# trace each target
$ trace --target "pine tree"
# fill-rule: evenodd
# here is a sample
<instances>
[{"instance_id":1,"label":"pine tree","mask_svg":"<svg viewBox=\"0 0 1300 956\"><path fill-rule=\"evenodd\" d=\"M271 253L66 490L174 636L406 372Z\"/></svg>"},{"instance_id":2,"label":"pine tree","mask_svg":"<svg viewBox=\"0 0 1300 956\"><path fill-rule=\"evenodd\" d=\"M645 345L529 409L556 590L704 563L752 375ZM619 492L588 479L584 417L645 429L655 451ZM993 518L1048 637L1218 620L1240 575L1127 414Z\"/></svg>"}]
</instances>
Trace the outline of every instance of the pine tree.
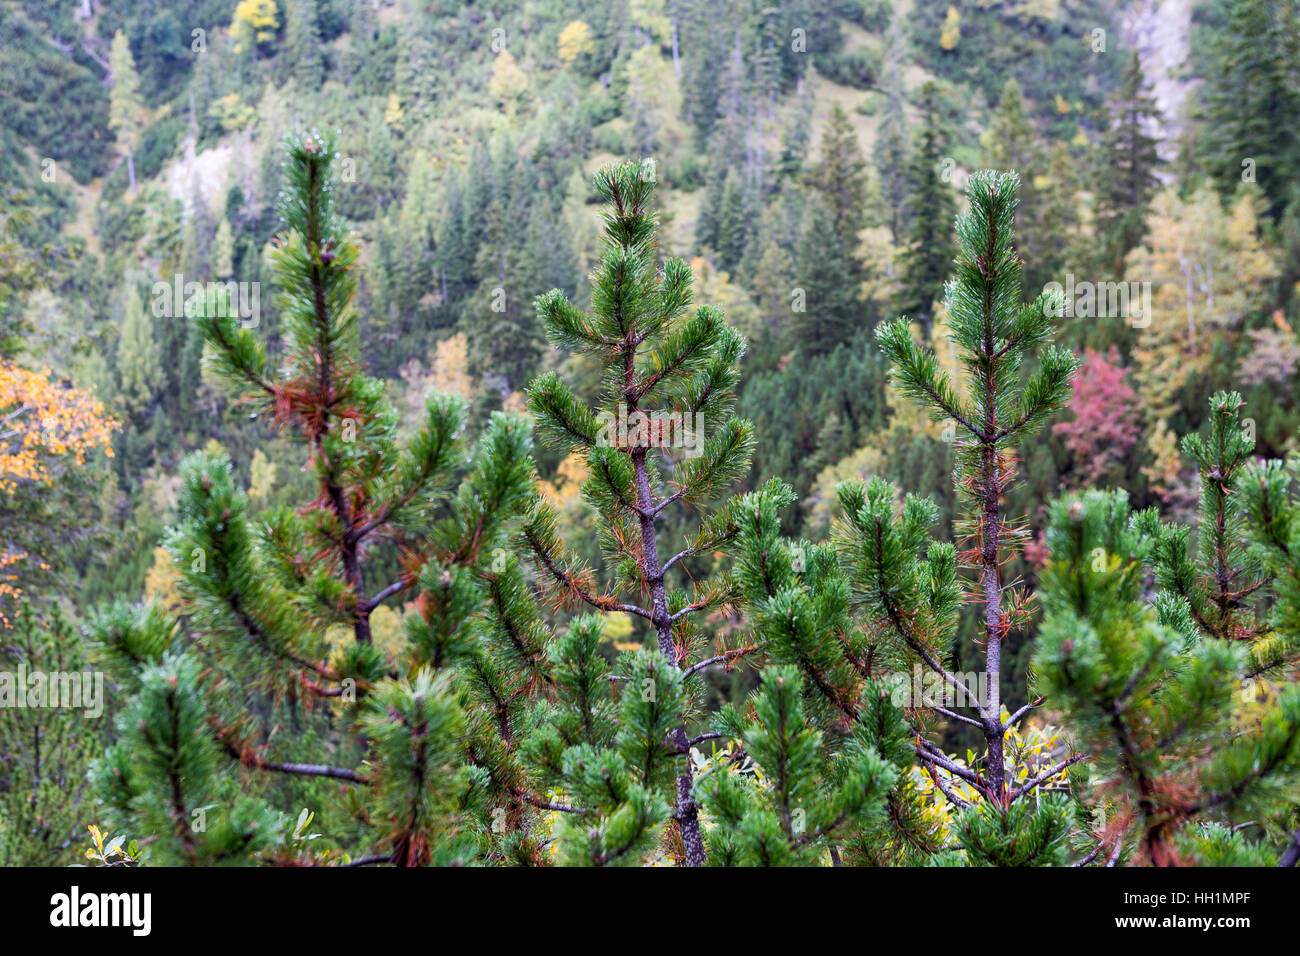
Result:
<instances>
[{"instance_id":1,"label":"pine tree","mask_svg":"<svg viewBox=\"0 0 1300 956\"><path fill-rule=\"evenodd\" d=\"M1013 243L1013 214L1020 179L1014 174L983 171L971 175L967 190L970 208L957 219L959 250L956 275L946 284L946 307L952 339L964 366L967 395L962 398L932 351L917 347L905 319L882 324L875 335L894 368L895 385L928 408L935 419L951 421L956 431L956 485L965 510L959 527L970 546L955 557L978 575L966 600L981 603L987 698L980 702L978 719L962 717L961 722L977 727L988 745L982 768L964 770L965 778L1002 812L1027 791L1009 782L1003 743L1009 731L1029 710L1026 706L1005 717L1002 705L1002 644L1010 630L1025 625L1030 595L1002 581L1002 569L1024 539L1025 529L1004 513L1003 499L1015 480L1014 446L1033 434L1067 401L1077 362L1069 351L1054 347L1038 349L1053 334L1049 314L1061 297L1047 292L1031 305L1021 305L1021 262ZM866 596L882 623L895 629L900 644L951 685L955 680L943 662L944 645L912 618L929 603L918 581L908 595L903 562L913 560L921 545L912 537L902 539L909 546L885 552L862 547L861 569L879 572L875 584L867 575ZM855 501L846 514L857 519L860 533L880 538L883 521ZM948 557L930 548L931 572L912 571L924 581L946 581ZM1021 370L1029 357L1036 357L1038 369L1022 381ZM928 629L946 640L948 624L941 620ZM943 766L942 759L922 748L920 760ZM977 836L995 836L980 825Z\"/></svg>"},{"instance_id":2,"label":"pine tree","mask_svg":"<svg viewBox=\"0 0 1300 956\"><path fill-rule=\"evenodd\" d=\"M559 831L564 858L598 864L635 861L672 807L676 852L692 867L706 862L691 756L691 728L701 713L703 670L741 657L746 647L722 647L709 654L695 618L731 599L728 581L697 576L692 590L670 585L668 575L698 556L725 549L734 535L725 490L749 467L753 428L729 412L743 342L708 305L689 315L692 273L681 259L654 265L656 218L649 205L657 181L651 160L603 168L595 178L596 189L605 203L605 250L593 277L592 312L580 312L557 289L537 299L537 308L554 342L599 359L606 368L606 389L595 409L582 403L552 372L533 381L527 394L542 434L587 457L590 476L583 490L595 512L601 548L611 569L607 584L567 553L557 536L555 509L540 501L524 533L550 597L560 606L587 605L601 614L627 614L653 628L654 649L624 656L616 667L622 688L616 705L609 697L607 667L598 652L600 618L577 618L552 651L561 705L534 749L554 784L587 810L598 812L598 825L580 821ZM669 507L706 507L725 497L683 548L670 555L664 527Z\"/></svg>"},{"instance_id":3,"label":"pine tree","mask_svg":"<svg viewBox=\"0 0 1300 956\"><path fill-rule=\"evenodd\" d=\"M948 133L939 114L937 84L928 83L922 88L919 104L921 117L920 136L907 171L908 189L906 216L911 225L906 233L904 259L905 276L899 311L920 321L923 334L927 334L932 322L933 305L949 272L953 253L949 226L955 217L956 205L951 182L945 180L943 163L948 145Z\"/></svg>"},{"instance_id":4,"label":"pine tree","mask_svg":"<svg viewBox=\"0 0 1300 956\"><path fill-rule=\"evenodd\" d=\"M1060 709L1091 760L1089 769L1101 786L1091 792L1094 846L1083 862L1135 860L1151 864L1265 865L1295 840L1292 796L1300 766L1300 695L1293 683L1274 689L1263 675L1284 680L1295 651L1294 631L1286 622L1296 571L1294 558L1285 551L1293 529L1291 495L1279 461L1241 468L1252 442L1242 434L1238 395L1223 392L1213 398L1209 437L1189 436L1184 449L1212 467L1202 471L1202 531L1211 577L1206 582L1187 558L1188 527L1162 524L1153 510L1131 515L1125 492L1092 491L1052 503L1047 538L1052 555L1039 580L1045 613L1034 665L1037 687ZM1239 536L1249 523L1251 539L1262 544L1280 578L1276 632L1266 634L1248 623L1240 603L1258 589ZM1143 563L1152 565L1163 591L1150 603L1143 597ZM1238 830L1248 819L1257 825L1259 838L1249 842Z\"/></svg>"},{"instance_id":5,"label":"pine tree","mask_svg":"<svg viewBox=\"0 0 1300 956\"><path fill-rule=\"evenodd\" d=\"M1181 608L1190 614L1189 640L1195 636L1251 643L1261 630L1250 600L1264 583L1258 561L1247 547L1240 482L1254 443L1239 421L1239 410L1243 403L1238 392L1217 393L1210 401L1211 430L1207 440L1193 434L1185 436L1181 445L1184 454L1194 460L1201 478L1200 529L1196 554L1191 553L1188 528L1160 523L1153 509L1142 513L1140 528L1153 542L1150 559L1158 584L1167 595L1160 607L1171 615L1161 623L1185 625Z\"/></svg>"},{"instance_id":6,"label":"pine tree","mask_svg":"<svg viewBox=\"0 0 1300 956\"><path fill-rule=\"evenodd\" d=\"M1096 223L1102 246L1101 254L1112 276L1123 276L1125 256L1143 239L1147 209L1160 183L1157 173L1161 163L1152 129L1160 118L1153 98L1147 90L1138 52L1131 53L1121 84L1107 103L1106 128L1101 140L1095 171Z\"/></svg>"},{"instance_id":7,"label":"pine tree","mask_svg":"<svg viewBox=\"0 0 1300 956\"><path fill-rule=\"evenodd\" d=\"M521 708L534 674L525 668L504 676L493 669L486 648L520 645L529 605L518 598L522 578L504 579L494 571L512 518L523 511L534 487L528 426L518 417L494 414L469 459L464 446L465 402L435 395L426 400L424 424L403 448L396 441L397 414L359 364L352 299L357 246L333 209L332 142L312 133L291 138L281 210L287 228L278 238L273 260L284 291L285 348L280 374L272 377L258 334L215 307L192 320L207 338L209 369L231 383L246 403L302 438L320 496L299 510L274 509L253 520L224 453L203 452L190 457L182 466L180 508L166 545L181 572L187 640L158 606L109 608L92 629L130 702L118 720L118 742L95 767L96 786L112 827L139 838L149 862L204 864L224 862L346 862L352 857L341 840L317 850L300 838L308 811L293 826L269 777L332 780L354 789L350 811L360 829L349 842L363 861L413 865L539 859L531 827L501 834L495 821L535 813L508 748L509 723L497 729L504 693ZM403 643L392 657L372 642L371 615L402 594L416 596ZM380 588L364 572L383 550L401 555L396 576ZM316 732L275 744L269 731L279 720L306 721ZM251 788L227 769L232 759L261 779ZM331 648L325 635L342 628L349 638ZM326 715L312 705L321 699L342 705Z\"/></svg>"},{"instance_id":8,"label":"pine tree","mask_svg":"<svg viewBox=\"0 0 1300 956\"><path fill-rule=\"evenodd\" d=\"M762 787L755 774L714 774L703 788L705 805L723 824L710 839L711 861L718 865L784 865L828 862L873 865L924 862L946 848L941 813L912 776L915 758L905 713L886 681L885 662L876 660L877 645L852 613L851 590L834 547L781 537L778 513L795 499L789 488L776 479L742 498L734 511L739 527L736 584L745 600L751 642L760 647L767 662L760 687L747 706L733 705L723 710L718 726L743 745L743 751L776 786ZM844 491L849 497L862 493L861 485Z\"/></svg>"},{"instance_id":9,"label":"pine tree","mask_svg":"<svg viewBox=\"0 0 1300 956\"><path fill-rule=\"evenodd\" d=\"M144 105L139 89L139 79L127 36L119 29L114 35L110 51L109 72L113 82L110 92L110 108L109 125L117 134L127 153L129 184L132 195L136 192L134 156L143 127L142 116Z\"/></svg>"}]
</instances>

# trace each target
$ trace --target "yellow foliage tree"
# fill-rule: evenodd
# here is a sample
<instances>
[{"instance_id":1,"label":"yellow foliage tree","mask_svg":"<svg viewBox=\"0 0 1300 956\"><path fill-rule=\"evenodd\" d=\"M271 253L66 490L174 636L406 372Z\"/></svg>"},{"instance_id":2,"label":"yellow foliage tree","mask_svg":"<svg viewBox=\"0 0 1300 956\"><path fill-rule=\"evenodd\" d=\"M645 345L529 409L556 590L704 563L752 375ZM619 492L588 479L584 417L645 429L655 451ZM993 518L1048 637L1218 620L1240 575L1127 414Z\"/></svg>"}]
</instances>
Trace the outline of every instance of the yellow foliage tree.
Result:
<instances>
[{"instance_id":1,"label":"yellow foliage tree","mask_svg":"<svg viewBox=\"0 0 1300 956\"><path fill-rule=\"evenodd\" d=\"M404 130L404 111L396 92L390 92L384 114L384 122L389 126L399 131Z\"/></svg>"},{"instance_id":2,"label":"yellow foliage tree","mask_svg":"<svg viewBox=\"0 0 1300 956\"><path fill-rule=\"evenodd\" d=\"M946 13L945 20L941 30L940 45L943 50L951 50L956 47L960 39L960 14L956 7L948 6Z\"/></svg>"},{"instance_id":3,"label":"yellow foliage tree","mask_svg":"<svg viewBox=\"0 0 1300 956\"><path fill-rule=\"evenodd\" d=\"M240 0L235 9L230 31L236 53L242 53L251 49L256 51L257 47L274 39L279 23L278 16L279 12L275 0Z\"/></svg>"},{"instance_id":4,"label":"yellow foliage tree","mask_svg":"<svg viewBox=\"0 0 1300 956\"><path fill-rule=\"evenodd\" d=\"M97 448L112 456L111 435L119 424L105 414L101 403L88 393L50 380L50 372L35 373L6 361L0 361L0 488L3 544L0 548L0 626L9 627L11 603L24 595L23 576L28 573L46 573L51 569L41 554L72 532L66 502L55 505L47 490L69 471L80 471Z\"/></svg>"},{"instance_id":5,"label":"yellow foliage tree","mask_svg":"<svg viewBox=\"0 0 1300 956\"><path fill-rule=\"evenodd\" d=\"M561 32L558 41L558 52L560 57L566 64L570 64L580 55L591 52L595 49L590 28L584 21L572 21Z\"/></svg>"},{"instance_id":6,"label":"yellow foliage tree","mask_svg":"<svg viewBox=\"0 0 1300 956\"><path fill-rule=\"evenodd\" d=\"M183 609L184 603L179 589L181 574L170 554L163 547L155 547L153 551L153 562L146 574L144 587L146 599L156 601L171 614L178 614Z\"/></svg>"},{"instance_id":7,"label":"yellow foliage tree","mask_svg":"<svg viewBox=\"0 0 1300 956\"><path fill-rule=\"evenodd\" d=\"M425 407L426 399L431 393L454 394L465 399L471 399L473 390L473 379L469 372L468 341L465 332L458 332L438 342L432 361L428 366L417 359L411 359L399 369L399 374L406 387L406 393L403 420L413 431L426 417Z\"/></svg>"},{"instance_id":8,"label":"yellow foliage tree","mask_svg":"<svg viewBox=\"0 0 1300 956\"><path fill-rule=\"evenodd\" d=\"M1151 423L1168 417L1178 390L1204 372L1211 355L1212 336L1239 336L1243 317L1268 306L1268 282L1279 273L1275 256L1261 240L1258 227L1262 200L1258 192L1243 190L1226 211L1211 188L1202 188L1184 201L1171 186L1153 199L1145 241L1130 253L1125 263L1128 282L1151 283L1151 315L1129 318L1139 330L1137 379Z\"/></svg>"},{"instance_id":9,"label":"yellow foliage tree","mask_svg":"<svg viewBox=\"0 0 1300 956\"><path fill-rule=\"evenodd\" d=\"M518 66L512 54L507 50L503 50L496 56L489 82L489 90L495 98L508 108L513 106L528 88L528 74Z\"/></svg>"},{"instance_id":10,"label":"yellow foliage tree","mask_svg":"<svg viewBox=\"0 0 1300 956\"><path fill-rule=\"evenodd\" d=\"M275 487L277 467L260 448L255 450L250 465L250 484L248 490L249 498L265 504Z\"/></svg>"},{"instance_id":11,"label":"yellow foliage tree","mask_svg":"<svg viewBox=\"0 0 1300 956\"><path fill-rule=\"evenodd\" d=\"M51 484L69 461L81 467L93 451L101 448L111 457L111 433L119 425L105 414L102 404L89 393L51 381L49 372L35 373L8 362L0 362L0 476L0 493L11 493L20 482Z\"/></svg>"}]
</instances>

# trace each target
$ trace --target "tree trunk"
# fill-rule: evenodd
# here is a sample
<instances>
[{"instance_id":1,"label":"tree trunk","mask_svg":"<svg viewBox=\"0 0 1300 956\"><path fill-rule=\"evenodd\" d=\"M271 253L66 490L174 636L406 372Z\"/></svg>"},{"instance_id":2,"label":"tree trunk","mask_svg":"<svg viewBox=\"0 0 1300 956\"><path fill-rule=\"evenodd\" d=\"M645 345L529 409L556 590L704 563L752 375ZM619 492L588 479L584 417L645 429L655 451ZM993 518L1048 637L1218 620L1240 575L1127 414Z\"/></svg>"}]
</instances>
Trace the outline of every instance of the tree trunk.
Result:
<instances>
[{"instance_id":1,"label":"tree trunk","mask_svg":"<svg viewBox=\"0 0 1300 956\"><path fill-rule=\"evenodd\" d=\"M659 649L666 658L684 669L687 662L676 662L663 575L657 548L655 517L649 513L653 505L650 491L646 461L647 449L641 448L632 451L636 485L637 503L643 514L639 517L646 579L651 591L653 623L656 629ZM693 797L693 778L685 726L681 723L674 732L674 744L683 754L684 766L677 780L677 802L675 816L689 866L703 866L706 858L699 820L698 807Z\"/></svg>"},{"instance_id":2,"label":"tree trunk","mask_svg":"<svg viewBox=\"0 0 1300 956\"><path fill-rule=\"evenodd\" d=\"M992 367L985 372L983 436L981 436L983 473L981 531L981 547L982 579L985 602L986 654L985 669L988 696L981 714L988 750L988 776L993 798L1000 806L1005 806L1004 732L1001 721L1000 684L1000 651L1004 626L1000 603L1000 577L999 566L1000 532L998 455L993 436L998 430ZM996 350L993 331L992 304L988 290L984 296L984 352L991 362ZM992 230L989 238L990 256L994 240Z\"/></svg>"}]
</instances>

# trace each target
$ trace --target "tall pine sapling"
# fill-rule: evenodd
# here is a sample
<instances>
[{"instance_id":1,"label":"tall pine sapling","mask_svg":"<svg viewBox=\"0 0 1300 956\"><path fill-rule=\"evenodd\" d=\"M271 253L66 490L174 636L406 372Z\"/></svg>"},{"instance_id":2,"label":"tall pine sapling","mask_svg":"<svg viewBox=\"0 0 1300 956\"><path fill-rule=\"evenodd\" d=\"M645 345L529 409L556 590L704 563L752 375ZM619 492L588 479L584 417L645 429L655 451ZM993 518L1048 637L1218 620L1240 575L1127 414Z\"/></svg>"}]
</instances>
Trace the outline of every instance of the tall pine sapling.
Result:
<instances>
[{"instance_id":1,"label":"tall pine sapling","mask_svg":"<svg viewBox=\"0 0 1300 956\"><path fill-rule=\"evenodd\" d=\"M852 617L850 591L833 548L780 536L779 511L795 500L790 488L775 479L739 500L733 512L739 528L737 561L733 574L746 608L746 622L767 663L760 688L748 704L730 705L719 714L719 732L740 742L744 754L757 766L754 773L714 773L700 784L706 806L721 823L711 840L711 861L717 865L786 865L830 860L836 864L918 862L944 849L942 815L913 777L914 755L904 712L882 680L886 670L868 636Z\"/></svg>"},{"instance_id":2,"label":"tall pine sapling","mask_svg":"<svg viewBox=\"0 0 1300 956\"><path fill-rule=\"evenodd\" d=\"M966 600L983 605L984 660L987 691L976 718L965 718L977 725L987 744L985 763L972 782L989 803L1005 809L1018 794L1008 787L1003 743L1009 728L1028 711L1025 707L1005 718L1002 713L1002 644L1010 629L1024 625L1031 595L1002 580L1002 569L1025 538L1025 527L1004 515L1003 498L1015 478L1014 446L1034 434L1051 414L1067 401L1077 361L1070 351L1053 346L1039 349L1052 335L1051 317L1060 294L1046 293L1029 306L1021 303L1021 260L1012 244L1018 176L985 170L971 175L968 185L969 209L956 219L959 248L955 274L945 289L951 336L965 372L967 394L963 399L932 351L916 346L905 318L881 324L875 333L893 368L894 381L903 392L927 406L935 419L953 421L957 435L955 479L965 513L958 527L970 546L956 558L978 575ZM868 582L862 596L916 654L949 685L961 683L944 665L923 633L907 634L913 611L892 605L889 588L875 588ZM845 510L861 534L871 531L879 519ZM921 747L921 761L943 766L931 748ZM1022 370L1029 359L1037 358L1037 368L1022 381ZM862 568L869 571L880 559L862 555Z\"/></svg>"},{"instance_id":3,"label":"tall pine sapling","mask_svg":"<svg viewBox=\"0 0 1300 956\"><path fill-rule=\"evenodd\" d=\"M1192 554L1190 529L1185 526L1161 522L1155 508L1141 514L1142 530L1155 541L1148 559L1162 593L1159 604L1166 621L1186 629L1190 640L1198 635L1252 644L1261 632L1252 601L1264 582L1257 555L1248 547L1242 497L1239 492L1255 441L1238 418L1243 401L1237 392L1219 392L1210 399L1210 433L1204 438L1196 434L1185 435L1180 447L1196 463L1200 478L1200 508L1196 552Z\"/></svg>"},{"instance_id":4,"label":"tall pine sapling","mask_svg":"<svg viewBox=\"0 0 1300 956\"><path fill-rule=\"evenodd\" d=\"M670 584L670 574L683 576L686 561L724 547L735 536L726 501L703 519L694 538L677 551L669 550L662 525L669 508L705 508L715 503L748 466L753 441L751 426L730 413L743 343L716 309L703 305L690 314L692 274L686 263L674 258L656 265L656 217L649 206L656 181L653 160L609 166L597 173L594 184L605 205L605 246L593 277L592 312L582 313L557 289L537 299L537 310L554 342L597 359L605 368L604 389L596 407L588 407L551 372L532 382L527 395L542 434L586 456L590 474L583 491L596 519L600 544L611 570L607 583L568 556L556 534L554 509L540 502L524 533L550 596L560 606L585 605L603 614L622 613L645 621L654 633L658 655L632 660L620 698L619 750L646 748L633 786L608 823L649 818L663 762L646 736L667 713L673 715L667 738L676 774L670 798L682 858L693 867L706 861L693 778L690 729L703 706L702 670L734 661L746 647L722 647L710 652L694 619L732 600L732 585L724 578L694 581L693 590ZM594 666L588 624L575 623L566 648L582 676L566 692L585 693ZM569 755L562 776L584 791L594 769L586 757ZM607 835L591 856L596 863L616 850Z\"/></svg>"}]
</instances>

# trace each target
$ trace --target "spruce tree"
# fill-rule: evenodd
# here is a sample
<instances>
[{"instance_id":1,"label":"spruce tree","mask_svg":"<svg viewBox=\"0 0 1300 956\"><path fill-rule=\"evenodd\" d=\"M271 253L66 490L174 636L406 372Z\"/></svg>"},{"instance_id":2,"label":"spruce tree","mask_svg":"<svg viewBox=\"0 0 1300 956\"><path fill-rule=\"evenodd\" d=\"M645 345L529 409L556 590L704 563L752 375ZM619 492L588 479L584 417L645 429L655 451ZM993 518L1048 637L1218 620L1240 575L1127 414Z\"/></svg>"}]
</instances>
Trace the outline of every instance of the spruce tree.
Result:
<instances>
[{"instance_id":1,"label":"spruce tree","mask_svg":"<svg viewBox=\"0 0 1300 956\"><path fill-rule=\"evenodd\" d=\"M165 373L160 359L153 318L147 311L134 282L128 280L123 283L118 296L122 311L122 324L116 352L116 361L122 397L129 410L147 420L146 413L153 404L165 381Z\"/></svg>"},{"instance_id":2,"label":"spruce tree","mask_svg":"<svg viewBox=\"0 0 1300 956\"><path fill-rule=\"evenodd\" d=\"M821 197L831 214L831 226L837 240L854 257L855 277L861 269L855 258L859 237L864 224L868 181L867 166L856 132L843 108L836 106L823 133L820 161L807 173L806 182L812 193Z\"/></svg>"},{"instance_id":3,"label":"spruce tree","mask_svg":"<svg viewBox=\"0 0 1300 956\"><path fill-rule=\"evenodd\" d=\"M1140 243L1145 233L1146 211L1160 183L1157 173L1161 163L1152 129L1160 118L1153 98L1146 88L1139 56L1135 50L1131 55L1120 85L1107 104L1105 130L1101 140L1095 171L1096 219L1103 261L1115 280L1124 275L1124 261L1129 251Z\"/></svg>"},{"instance_id":4,"label":"spruce tree","mask_svg":"<svg viewBox=\"0 0 1300 956\"><path fill-rule=\"evenodd\" d=\"M321 39L317 6L317 0L291 0L287 10L286 50L299 91L306 95L312 95L320 88L324 74L324 49Z\"/></svg>"},{"instance_id":5,"label":"spruce tree","mask_svg":"<svg viewBox=\"0 0 1300 956\"><path fill-rule=\"evenodd\" d=\"M139 78L131 51L129 41L123 31L119 30L114 35L110 51L109 72L111 78L109 126L116 132L122 145L126 149L130 192L136 193L136 182L134 162L134 152L138 145L143 126L141 114L144 106L139 89Z\"/></svg>"},{"instance_id":6,"label":"spruce tree","mask_svg":"<svg viewBox=\"0 0 1300 956\"><path fill-rule=\"evenodd\" d=\"M813 194L807 203L796 256L795 293L801 295L792 302L794 309L790 325L791 346L810 357L823 355L853 340L865 325L858 283L850 279L860 271L853 247L846 246L835 226L835 214L820 195Z\"/></svg>"},{"instance_id":7,"label":"spruce tree","mask_svg":"<svg viewBox=\"0 0 1300 956\"><path fill-rule=\"evenodd\" d=\"M920 133L907 172L908 188L906 215L910 223L905 240L904 263L905 274L899 311L917 319L926 335L933 321L933 306L949 273L953 252L950 229L957 210L952 184L943 177L943 162L948 146L948 133L939 114L937 84L927 83L922 89L919 104L921 119Z\"/></svg>"},{"instance_id":8,"label":"spruce tree","mask_svg":"<svg viewBox=\"0 0 1300 956\"><path fill-rule=\"evenodd\" d=\"M692 588L670 583L694 560L726 547L734 536L726 490L749 467L753 428L730 413L743 343L717 310L705 305L690 313L692 275L678 258L655 263L656 218L649 204L657 182L653 160L604 167L594 181L605 207L605 249L593 275L592 310L584 314L557 289L537 299L537 309L554 343L600 360L607 373L597 406L586 405L551 372L531 382L527 396L542 434L587 458L590 476L584 487L610 573L604 578L575 560L557 536L555 510L541 500L524 531L549 597L559 606L587 606L602 615L627 614L653 629L653 649L625 656L618 665L618 704L609 699L607 666L598 653L600 619L592 616L576 619L551 654L559 669L557 715L534 747L550 780L601 820L596 826L580 821L559 834L565 856L590 863L631 862L668 812L673 820L675 853L694 867L706 861L690 750L700 742L691 734L703 706L702 672L745 654L745 646L711 648L696 619L732 600L729 580L696 575ZM713 508L682 547L671 546L665 531L668 508Z\"/></svg>"},{"instance_id":9,"label":"spruce tree","mask_svg":"<svg viewBox=\"0 0 1300 956\"><path fill-rule=\"evenodd\" d=\"M1021 238L1023 248L1033 255L1022 270L1027 295L1055 277L1039 268L1039 258L1048 247L1043 235L1053 224L1044 220L1041 209L1042 201L1036 188L1038 178L1044 175L1047 159L1037 137L1037 132L1020 85L1013 76L1006 81L984 137L988 165L993 168L1015 172L1019 178L1017 217L1017 233Z\"/></svg>"},{"instance_id":10,"label":"spruce tree","mask_svg":"<svg viewBox=\"0 0 1300 956\"><path fill-rule=\"evenodd\" d=\"M1300 94L1296 89L1295 64L1298 50L1294 6L1263 0L1228 0L1226 24L1215 33L1208 79L1201 87L1206 134L1200 154L1201 163L1223 198L1233 196L1243 181L1258 182L1269 199L1270 213L1276 221L1284 211L1292 178L1288 173L1300 159L1300 139L1291 120L1300 110Z\"/></svg>"}]
</instances>

